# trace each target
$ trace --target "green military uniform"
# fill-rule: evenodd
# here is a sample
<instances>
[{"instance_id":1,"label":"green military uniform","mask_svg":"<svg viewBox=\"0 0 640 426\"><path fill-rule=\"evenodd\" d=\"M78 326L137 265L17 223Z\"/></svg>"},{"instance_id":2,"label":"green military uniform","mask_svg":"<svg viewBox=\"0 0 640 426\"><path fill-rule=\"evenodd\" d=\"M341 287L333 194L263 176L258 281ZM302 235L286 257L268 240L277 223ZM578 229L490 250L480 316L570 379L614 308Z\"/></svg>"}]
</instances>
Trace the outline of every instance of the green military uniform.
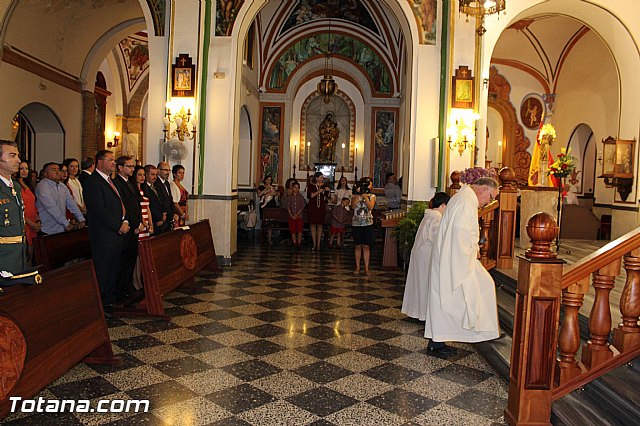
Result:
<instances>
[{"instance_id":1,"label":"green military uniform","mask_svg":"<svg viewBox=\"0 0 640 426\"><path fill-rule=\"evenodd\" d=\"M0 179L0 271L6 271L16 275L22 273L27 267L27 246L25 232L25 228L24 209L21 192L21 186L17 181L12 180L13 188L8 187L4 181Z\"/></svg>"}]
</instances>

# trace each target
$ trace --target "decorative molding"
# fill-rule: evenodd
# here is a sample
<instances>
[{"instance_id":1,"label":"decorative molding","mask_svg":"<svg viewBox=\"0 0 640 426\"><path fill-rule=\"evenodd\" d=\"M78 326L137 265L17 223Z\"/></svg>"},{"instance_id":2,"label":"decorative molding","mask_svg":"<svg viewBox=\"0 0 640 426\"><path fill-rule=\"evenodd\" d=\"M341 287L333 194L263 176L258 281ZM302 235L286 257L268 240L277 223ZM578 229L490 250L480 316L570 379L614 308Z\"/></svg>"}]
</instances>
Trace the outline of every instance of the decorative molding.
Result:
<instances>
[{"instance_id":1,"label":"decorative molding","mask_svg":"<svg viewBox=\"0 0 640 426\"><path fill-rule=\"evenodd\" d=\"M2 61L15 66L49 81L76 92L82 93L82 85L79 79L36 59L31 57L25 53L8 46L3 47Z\"/></svg>"}]
</instances>

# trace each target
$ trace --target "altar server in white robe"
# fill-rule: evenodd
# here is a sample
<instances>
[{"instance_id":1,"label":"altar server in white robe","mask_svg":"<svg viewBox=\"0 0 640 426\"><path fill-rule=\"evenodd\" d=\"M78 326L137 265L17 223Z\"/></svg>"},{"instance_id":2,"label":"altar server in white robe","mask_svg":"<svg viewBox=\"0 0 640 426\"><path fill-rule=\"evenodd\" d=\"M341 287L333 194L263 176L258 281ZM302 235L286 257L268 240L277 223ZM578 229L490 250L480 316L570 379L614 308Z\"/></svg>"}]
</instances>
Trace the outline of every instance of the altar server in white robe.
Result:
<instances>
[{"instance_id":1,"label":"altar server in white robe","mask_svg":"<svg viewBox=\"0 0 640 426\"><path fill-rule=\"evenodd\" d=\"M432 249L446 205L450 198L448 194L438 191L430 201L430 208L425 210L423 218L419 225L411 252L401 312L410 317L425 321L427 308L427 302L429 287L429 273L432 255Z\"/></svg>"},{"instance_id":2,"label":"altar server in white robe","mask_svg":"<svg viewBox=\"0 0 640 426\"><path fill-rule=\"evenodd\" d=\"M430 338L428 350L434 352L456 352L451 348L447 347L444 342L448 341L467 342L471 343L495 339L499 337L499 331L494 281L478 259L479 249L479 237L478 208L487 205L498 196L498 182L491 178L480 178L472 185L463 187L457 194L452 197L443 216L433 249L430 277L430 287L425 328L425 337Z\"/></svg>"}]
</instances>

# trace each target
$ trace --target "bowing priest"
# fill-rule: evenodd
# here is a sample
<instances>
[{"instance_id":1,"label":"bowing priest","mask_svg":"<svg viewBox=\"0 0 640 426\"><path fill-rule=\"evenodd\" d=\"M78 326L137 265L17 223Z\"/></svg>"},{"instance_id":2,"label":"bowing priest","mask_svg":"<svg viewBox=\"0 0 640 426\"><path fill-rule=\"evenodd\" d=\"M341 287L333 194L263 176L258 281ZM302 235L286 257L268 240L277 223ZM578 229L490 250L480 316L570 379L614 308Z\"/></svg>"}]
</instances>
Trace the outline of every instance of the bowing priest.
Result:
<instances>
[{"instance_id":1,"label":"bowing priest","mask_svg":"<svg viewBox=\"0 0 640 426\"><path fill-rule=\"evenodd\" d=\"M478 179L473 185L466 185L455 195L451 199L443 216L433 249L429 278L430 285L425 328L425 337L431 339L427 351L454 354L455 350L446 346L445 341L452 341L473 343L499 338L499 333L495 286L492 278L478 259L479 251L479 236L478 209L495 200L498 195L498 181L487 177Z\"/></svg>"}]
</instances>

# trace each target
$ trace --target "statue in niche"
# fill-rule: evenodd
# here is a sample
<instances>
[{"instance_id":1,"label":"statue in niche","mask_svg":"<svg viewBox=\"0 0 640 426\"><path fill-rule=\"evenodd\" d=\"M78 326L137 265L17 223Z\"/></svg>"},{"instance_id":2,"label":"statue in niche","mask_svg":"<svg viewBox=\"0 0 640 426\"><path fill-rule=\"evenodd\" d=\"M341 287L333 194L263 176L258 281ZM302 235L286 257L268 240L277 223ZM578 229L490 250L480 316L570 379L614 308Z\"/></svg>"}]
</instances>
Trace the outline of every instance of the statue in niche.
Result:
<instances>
[{"instance_id":1,"label":"statue in niche","mask_svg":"<svg viewBox=\"0 0 640 426\"><path fill-rule=\"evenodd\" d=\"M340 134L337 123L334 119L334 112L328 112L319 127L319 139L320 143L319 158L319 162L334 162L335 146Z\"/></svg>"}]
</instances>

